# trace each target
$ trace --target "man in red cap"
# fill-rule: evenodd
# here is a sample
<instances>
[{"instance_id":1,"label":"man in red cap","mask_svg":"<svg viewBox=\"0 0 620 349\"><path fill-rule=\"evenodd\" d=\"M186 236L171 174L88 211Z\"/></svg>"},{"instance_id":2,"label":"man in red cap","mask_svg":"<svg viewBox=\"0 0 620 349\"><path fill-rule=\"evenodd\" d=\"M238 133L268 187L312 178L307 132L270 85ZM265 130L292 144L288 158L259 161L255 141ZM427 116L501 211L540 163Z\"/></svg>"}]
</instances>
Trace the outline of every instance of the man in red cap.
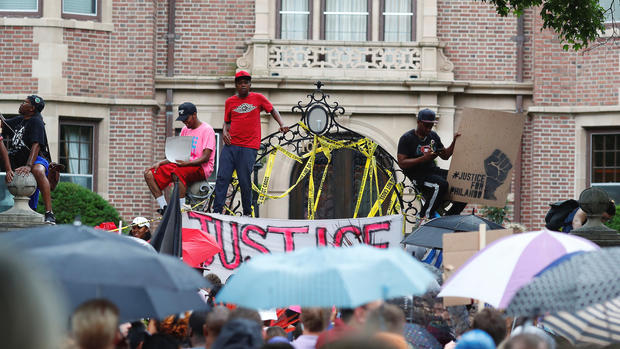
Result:
<instances>
[{"instance_id":1,"label":"man in red cap","mask_svg":"<svg viewBox=\"0 0 620 349\"><path fill-rule=\"evenodd\" d=\"M257 153L260 146L261 134L260 112L265 111L271 114L280 126L279 130L284 133L288 132L288 127L283 125L280 115L266 97L258 93L250 92L251 82L251 75L245 71L239 71L235 76L235 87L237 93L226 100L223 130L223 140L225 145L221 151L216 183L214 204L213 209L215 213L222 213L223 208L233 171L236 170L239 182L243 211L243 215L252 215L251 199L252 195L251 176Z\"/></svg>"},{"instance_id":2,"label":"man in red cap","mask_svg":"<svg viewBox=\"0 0 620 349\"><path fill-rule=\"evenodd\" d=\"M435 163L436 157L446 160L452 156L456 140L461 134L456 133L450 146L445 148L436 132L432 131L433 126L437 123L435 112L429 109L422 109L417 116L417 128L407 132L400 138L397 153L398 164L405 174L422 192L425 198L424 204L421 210L421 217L433 218L437 210L443 203L448 192L447 171L438 167ZM466 203L458 202L453 202L451 207L445 215L457 215L465 208Z\"/></svg>"}]
</instances>

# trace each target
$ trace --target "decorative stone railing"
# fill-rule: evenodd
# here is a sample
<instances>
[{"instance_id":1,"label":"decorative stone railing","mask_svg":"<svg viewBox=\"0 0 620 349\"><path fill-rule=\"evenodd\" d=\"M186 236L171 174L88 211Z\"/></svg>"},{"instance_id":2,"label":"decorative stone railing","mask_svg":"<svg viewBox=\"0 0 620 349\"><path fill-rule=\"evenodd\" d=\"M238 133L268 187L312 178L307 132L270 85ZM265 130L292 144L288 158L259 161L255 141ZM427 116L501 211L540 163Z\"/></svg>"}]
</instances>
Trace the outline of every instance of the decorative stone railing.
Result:
<instances>
[{"instance_id":1,"label":"decorative stone railing","mask_svg":"<svg viewBox=\"0 0 620 349\"><path fill-rule=\"evenodd\" d=\"M337 78L371 80L405 80L414 79L437 80L453 80L453 66L444 55L442 49L438 44L402 43L368 42L313 41L262 40L253 39L249 43L245 54L236 61L239 69L250 70L254 76L277 76L289 78Z\"/></svg>"}]
</instances>

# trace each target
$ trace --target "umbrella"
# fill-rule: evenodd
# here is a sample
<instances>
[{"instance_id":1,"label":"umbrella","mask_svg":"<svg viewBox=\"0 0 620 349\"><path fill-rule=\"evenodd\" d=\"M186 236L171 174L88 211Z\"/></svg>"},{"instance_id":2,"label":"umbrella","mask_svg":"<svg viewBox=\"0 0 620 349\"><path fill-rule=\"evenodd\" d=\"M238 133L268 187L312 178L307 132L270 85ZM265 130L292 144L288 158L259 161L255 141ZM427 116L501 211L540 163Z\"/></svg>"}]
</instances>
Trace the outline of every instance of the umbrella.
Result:
<instances>
[{"instance_id":1,"label":"umbrella","mask_svg":"<svg viewBox=\"0 0 620 349\"><path fill-rule=\"evenodd\" d=\"M149 317L163 317L170 314L192 309L204 309L205 305L197 294L197 288L209 286L204 278L176 258L150 252L130 239L107 232L79 226L59 225L11 232L0 235L0 244L10 244L22 249L23 258L27 258L47 268L52 272L45 274L49 279L58 281L66 294L70 312L84 301L97 298L107 298L119 307L123 321ZM45 240L49 240L49 244L45 245Z\"/></svg>"},{"instance_id":2,"label":"umbrella","mask_svg":"<svg viewBox=\"0 0 620 349\"><path fill-rule=\"evenodd\" d=\"M353 308L377 299L388 299L404 295L421 294L434 282L433 275L418 262L399 248L381 249L370 247L365 244L342 248L328 247L302 249L287 253L266 254L257 256L241 266L233 278L229 280L218 295L217 300L255 309L266 309L292 305L326 307L336 306Z\"/></svg>"},{"instance_id":3,"label":"umbrella","mask_svg":"<svg viewBox=\"0 0 620 349\"><path fill-rule=\"evenodd\" d=\"M443 286L439 296L444 297L449 296L471 298L481 300L497 308L505 308L517 290L531 280L539 272L556 259L568 253L579 251L589 251L598 249L598 246L588 240L567 234L553 232L546 230L512 235L496 241L474 255L462 266L457 270Z\"/></svg>"},{"instance_id":4,"label":"umbrella","mask_svg":"<svg viewBox=\"0 0 620 349\"><path fill-rule=\"evenodd\" d=\"M222 251L222 249L213 236L199 229L182 228L182 239L183 261L190 266L195 268L200 266L206 259Z\"/></svg>"},{"instance_id":5,"label":"umbrella","mask_svg":"<svg viewBox=\"0 0 620 349\"><path fill-rule=\"evenodd\" d=\"M103 240L111 240L120 243L128 244L135 247L137 243L134 238L109 232L104 230L99 230L84 226L78 222L71 225L47 225L43 227L39 226L0 234L1 241L10 241L10 243L18 247L31 249L39 247L47 247L63 245L85 241L94 240L98 241Z\"/></svg>"},{"instance_id":6,"label":"umbrella","mask_svg":"<svg viewBox=\"0 0 620 349\"><path fill-rule=\"evenodd\" d=\"M602 249L579 254L543 272L529 283L518 290L506 309L508 315L535 316L549 313L553 314L562 311L573 313L592 305L601 304L620 296L620 274L617 269L620 264L620 247Z\"/></svg>"},{"instance_id":7,"label":"umbrella","mask_svg":"<svg viewBox=\"0 0 620 349\"><path fill-rule=\"evenodd\" d=\"M180 209L179 194L179 186L178 179L175 179L174 184L174 188L172 193L170 202L154 235L150 243L158 252L171 255L182 258L182 239L181 235L182 227L182 218Z\"/></svg>"},{"instance_id":8,"label":"umbrella","mask_svg":"<svg viewBox=\"0 0 620 349\"><path fill-rule=\"evenodd\" d=\"M405 324L404 334L403 334L407 342L413 346L413 348L422 349L442 349L443 347L432 334L431 334L423 327L417 324L411 323Z\"/></svg>"},{"instance_id":9,"label":"umbrella","mask_svg":"<svg viewBox=\"0 0 620 349\"><path fill-rule=\"evenodd\" d=\"M441 249L443 244L443 234L448 233L475 231L479 231L479 224L486 224L488 229L504 229L501 225L475 215L472 214L468 215L454 215L435 218L420 226L409 235L402 243L432 248L437 248Z\"/></svg>"},{"instance_id":10,"label":"umbrella","mask_svg":"<svg viewBox=\"0 0 620 349\"><path fill-rule=\"evenodd\" d=\"M587 307L575 313L561 312L544 318L544 326L549 328L556 333L566 338L576 345L593 343L604 346L620 342L620 296L602 304L598 304Z\"/></svg>"}]
</instances>

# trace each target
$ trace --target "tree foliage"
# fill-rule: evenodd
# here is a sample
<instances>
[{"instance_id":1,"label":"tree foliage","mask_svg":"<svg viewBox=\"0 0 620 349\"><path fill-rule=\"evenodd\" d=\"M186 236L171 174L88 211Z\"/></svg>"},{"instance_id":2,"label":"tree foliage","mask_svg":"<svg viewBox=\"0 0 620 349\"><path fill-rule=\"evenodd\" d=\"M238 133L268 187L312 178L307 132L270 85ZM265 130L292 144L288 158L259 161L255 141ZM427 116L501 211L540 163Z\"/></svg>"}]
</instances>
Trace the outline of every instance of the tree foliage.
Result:
<instances>
[{"instance_id":1,"label":"tree foliage","mask_svg":"<svg viewBox=\"0 0 620 349\"><path fill-rule=\"evenodd\" d=\"M58 224L68 224L73 222L75 217L79 215L82 223L89 226L96 226L103 222L119 222L120 218L116 209L110 205L107 201L97 194L77 184L66 182L60 182L51 194L53 210ZM40 195L38 207L38 212L44 213L45 209Z\"/></svg>"},{"instance_id":2,"label":"tree foliage","mask_svg":"<svg viewBox=\"0 0 620 349\"><path fill-rule=\"evenodd\" d=\"M527 8L540 6L540 15L543 21L543 29L549 28L556 32L563 44L564 50L574 49L578 50L586 47L597 39L601 33L605 31L605 14L613 8L613 0L610 9L603 8L600 4L598 0L480 0L482 1L494 4L498 13L503 16L513 13L520 17Z\"/></svg>"}]
</instances>

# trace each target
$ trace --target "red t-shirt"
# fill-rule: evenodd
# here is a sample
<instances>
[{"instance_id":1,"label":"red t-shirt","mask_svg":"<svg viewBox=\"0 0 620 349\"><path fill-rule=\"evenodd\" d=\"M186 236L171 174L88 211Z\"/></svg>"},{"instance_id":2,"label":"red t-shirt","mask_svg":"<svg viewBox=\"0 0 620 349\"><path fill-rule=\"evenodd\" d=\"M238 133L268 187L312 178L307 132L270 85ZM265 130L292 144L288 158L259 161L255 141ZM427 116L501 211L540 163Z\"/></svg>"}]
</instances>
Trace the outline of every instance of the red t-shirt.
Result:
<instances>
[{"instance_id":1,"label":"red t-shirt","mask_svg":"<svg viewBox=\"0 0 620 349\"><path fill-rule=\"evenodd\" d=\"M231 144L248 148L259 149L261 137L261 133L260 112L263 110L269 113L272 111L273 107L266 97L259 93L250 92L247 97L241 98L236 95L228 98L225 103L225 122L230 124L230 130Z\"/></svg>"}]
</instances>

